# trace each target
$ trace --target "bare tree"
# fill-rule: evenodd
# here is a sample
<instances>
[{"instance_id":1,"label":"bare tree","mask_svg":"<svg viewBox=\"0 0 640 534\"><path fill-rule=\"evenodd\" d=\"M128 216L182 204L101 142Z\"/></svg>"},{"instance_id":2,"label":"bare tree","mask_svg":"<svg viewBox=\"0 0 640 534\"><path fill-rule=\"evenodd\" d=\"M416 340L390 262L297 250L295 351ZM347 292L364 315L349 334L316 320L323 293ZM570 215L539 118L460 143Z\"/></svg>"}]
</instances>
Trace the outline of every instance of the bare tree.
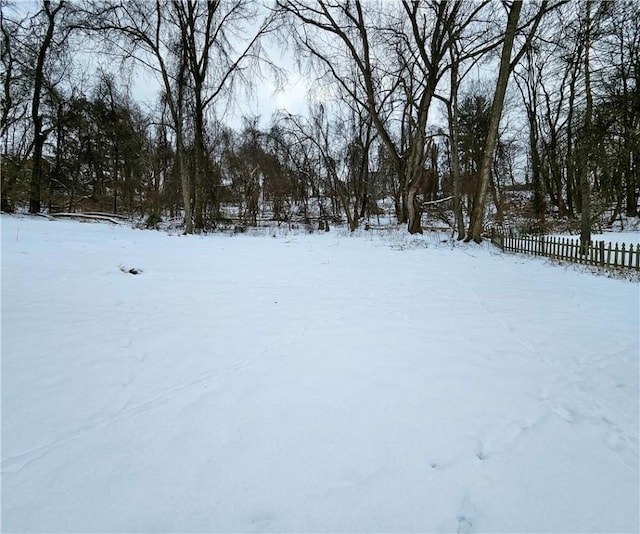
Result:
<instances>
[{"instance_id":1,"label":"bare tree","mask_svg":"<svg viewBox=\"0 0 640 534\"><path fill-rule=\"evenodd\" d=\"M528 29L524 42L512 59L512 54L516 37L519 31L519 23L522 3L515 0L508 8L507 24L505 30L498 75L492 104L491 117L478 178L478 183L472 209L468 234L464 241L474 240L479 243L483 229L485 201L491 176L490 175L494 159L494 152L509 78L514 68L528 48L535 36L538 27L545 14L560 4L549 5L548 0L543 0L540 6L532 17L523 27Z\"/></svg>"},{"instance_id":2,"label":"bare tree","mask_svg":"<svg viewBox=\"0 0 640 534\"><path fill-rule=\"evenodd\" d=\"M0 135L4 138L10 125L17 119L11 116L13 113L15 104L13 87L16 82L14 49L15 45L15 35L19 26L18 24L7 19L4 9L6 2L3 0L0 4L0 25L2 44L0 50L0 54L3 70L0 75L2 80L2 110L0 118Z\"/></svg>"},{"instance_id":3,"label":"bare tree","mask_svg":"<svg viewBox=\"0 0 640 534\"><path fill-rule=\"evenodd\" d=\"M461 3L402 1L398 9L394 4L366 4L366 10L361 1L349 2L319 0L312 4L298 0L279 0L278 6L292 17L294 34L298 43L346 93L369 113L399 178L405 208L397 215L400 221L406 220L411 233L421 232L421 203L417 201L417 193L422 189L429 142L427 126L432 101L439 83L449 67L446 59L452 39L473 21L484 4L471 6ZM358 78L358 90L354 90L350 68L341 68L345 63L355 66ZM398 116L401 125L398 131Z\"/></svg>"},{"instance_id":4,"label":"bare tree","mask_svg":"<svg viewBox=\"0 0 640 534\"><path fill-rule=\"evenodd\" d=\"M209 173L205 129L205 120L207 109L226 91L230 91L237 79L242 77L244 82L250 82L244 70L257 61L266 62L270 65L260 45L260 39L273 30L274 16L270 15L259 21L255 3L248 0L219 1L196 2L192 0L173 0L172 4L181 36L181 45L185 53L193 97L194 142L195 148L195 225L196 229L204 229L203 181ZM244 41L239 50L235 48L233 41L240 39ZM257 21L257 30L249 28L249 24L255 25Z\"/></svg>"},{"instance_id":5,"label":"bare tree","mask_svg":"<svg viewBox=\"0 0 640 534\"><path fill-rule=\"evenodd\" d=\"M206 115L221 97L231 95L235 83L249 80L247 68L265 63L265 56L260 44L261 38L273 29L274 15L267 15L260 19L264 11L259 11L254 3L248 0L224 0L201 2L190 0L157 0L153 2L93 2L88 12L95 17L88 28L111 37L111 42L119 48L123 57L131 57L157 74L162 84L163 98L170 112L176 145L176 172L181 178L185 217L185 233L192 233L194 228L199 229L204 227L203 183L209 173L206 137ZM193 120L194 170L195 184L190 178L185 165L185 151L184 108L189 103Z\"/></svg>"},{"instance_id":6,"label":"bare tree","mask_svg":"<svg viewBox=\"0 0 640 534\"><path fill-rule=\"evenodd\" d=\"M592 6L592 0L586 0L584 22L584 38L583 42L584 50L583 56L584 64L584 86L586 102L580 148L579 176L581 199L581 223L580 244L581 254L586 255L591 238L591 186L589 176L590 167L589 163L592 139L593 96L591 85L591 74L590 57L592 22L591 14Z\"/></svg>"},{"instance_id":7,"label":"bare tree","mask_svg":"<svg viewBox=\"0 0 640 534\"><path fill-rule=\"evenodd\" d=\"M515 81L523 100L529 124L529 148L531 175L531 181L533 189L533 211L535 216L541 220L544 220L545 206L542 173L542 159L540 151L539 100L538 96L542 82L542 67L539 56L531 47L524 55L525 67L522 73L516 72Z\"/></svg>"},{"instance_id":8,"label":"bare tree","mask_svg":"<svg viewBox=\"0 0 640 534\"><path fill-rule=\"evenodd\" d=\"M455 222L454 224L459 240L465 239L465 231L461 197L461 179L459 149L458 108L458 95L460 82L459 71L460 63L459 59L460 55L456 49L457 41L452 41L450 49L451 70L450 71L450 97L445 100L448 114L448 130L450 143L450 169L453 185L453 206Z\"/></svg>"},{"instance_id":9,"label":"bare tree","mask_svg":"<svg viewBox=\"0 0 640 534\"><path fill-rule=\"evenodd\" d=\"M343 143L336 142L341 121L331 123L322 104L311 109L309 118L288 114L282 115L279 121L281 125L292 133L299 141L310 144L313 149L318 155L316 162L322 165L322 171L328 179L327 184L331 189L330 198L335 209L339 207L346 217L349 228L353 231L357 226L357 216L351 208L350 199L346 178L347 170L345 165L341 165L340 156L341 145L345 146L349 143L344 138ZM306 169L308 174L311 169Z\"/></svg>"},{"instance_id":10,"label":"bare tree","mask_svg":"<svg viewBox=\"0 0 640 534\"><path fill-rule=\"evenodd\" d=\"M640 97L640 25L638 21L640 17L640 6L637 2L625 0L608 5L610 12L604 25L607 30L597 53L606 59L608 68L596 70L596 80L602 88L603 95L600 115L606 117L604 130L608 133L610 149L604 153L615 153L615 161L608 164L617 170L611 176L611 187L615 192L616 207L611 218L611 222L624 210L627 216L633 217L638 215L638 199L640 195L640 108L638 104Z\"/></svg>"},{"instance_id":11,"label":"bare tree","mask_svg":"<svg viewBox=\"0 0 640 534\"><path fill-rule=\"evenodd\" d=\"M42 163L44 143L48 132L43 129L43 118L40 107L47 76L45 69L48 56L53 48L60 50L69 35L69 28L64 28L63 20L68 9L64 0L52 5L51 0L42 0L42 6L40 10L30 21L31 27L36 34L31 37L35 40L33 48L35 55L35 64L32 75L32 86L31 117L33 133L33 145L29 203L29 213L40 213L41 205L41 186L43 179L43 167Z\"/></svg>"},{"instance_id":12,"label":"bare tree","mask_svg":"<svg viewBox=\"0 0 640 534\"><path fill-rule=\"evenodd\" d=\"M448 28L450 40L448 56L450 66L449 89L448 97L438 93L434 95L445 104L447 110L449 146L449 164L453 197L453 206L455 222L454 226L459 240L465 239L465 232L462 197L463 181L459 150L460 140L459 107L459 95L461 84L478 64L486 59L491 52L500 45L500 35L493 31L494 24L487 24L474 18L484 12L484 19L495 20L495 6L489 1L473 3L474 17L466 17L465 27L453 26Z\"/></svg>"}]
</instances>

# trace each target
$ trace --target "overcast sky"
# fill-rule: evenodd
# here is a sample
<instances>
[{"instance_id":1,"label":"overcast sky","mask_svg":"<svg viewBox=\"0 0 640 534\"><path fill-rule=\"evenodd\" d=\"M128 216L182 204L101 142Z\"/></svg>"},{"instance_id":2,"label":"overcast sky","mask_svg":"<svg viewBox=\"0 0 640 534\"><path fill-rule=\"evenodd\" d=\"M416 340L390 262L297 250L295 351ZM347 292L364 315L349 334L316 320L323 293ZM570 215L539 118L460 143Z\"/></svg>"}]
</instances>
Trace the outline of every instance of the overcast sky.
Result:
<instances>
[{"instance_id":1,"label":"overcast sky","mask_svg":"<svg viewBox=\"0 0 640 534\"><path fill-rule=\"evenodd\" d=\"M266 125L273 114L280 109L284 109L293 114L305 114L308 107L308 96L310 92L312 82L298 72L291 57L276 51L271 53L271 59L275 62L285 71L287 80L282 88L278 89L276 82L265 75L265 80L259 80L251 94L246 94L244 89L239 88L235 104L222 118L229 126L236 127L240 125L243 116L248 117L260 116L262 125ZM136 67L132 77L132 97L145 107L154 108L157 101L160 84L154 74L147 69Z\"/></svg>"}]
</instances>

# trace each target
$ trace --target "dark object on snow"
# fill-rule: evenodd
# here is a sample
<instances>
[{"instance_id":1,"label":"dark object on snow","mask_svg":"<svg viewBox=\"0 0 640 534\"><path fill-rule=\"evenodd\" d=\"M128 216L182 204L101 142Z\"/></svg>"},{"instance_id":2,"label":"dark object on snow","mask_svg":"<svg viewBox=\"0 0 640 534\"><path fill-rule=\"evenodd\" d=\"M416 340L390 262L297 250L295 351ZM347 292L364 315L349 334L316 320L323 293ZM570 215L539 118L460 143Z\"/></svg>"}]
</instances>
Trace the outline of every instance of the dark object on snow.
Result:
<instances>
[{"instance_id":1,"label":"dark object on snow","mask_svg":"<svg viewBox=\"0 0 640 534\"><path fill-rule=\"evenodd\" d=\"M124 266L120 266L120 269L123 273L128 274L137 275L142 273L143 271L139 269L133 268L128 268Z\"/></svg>"}]
</instances>

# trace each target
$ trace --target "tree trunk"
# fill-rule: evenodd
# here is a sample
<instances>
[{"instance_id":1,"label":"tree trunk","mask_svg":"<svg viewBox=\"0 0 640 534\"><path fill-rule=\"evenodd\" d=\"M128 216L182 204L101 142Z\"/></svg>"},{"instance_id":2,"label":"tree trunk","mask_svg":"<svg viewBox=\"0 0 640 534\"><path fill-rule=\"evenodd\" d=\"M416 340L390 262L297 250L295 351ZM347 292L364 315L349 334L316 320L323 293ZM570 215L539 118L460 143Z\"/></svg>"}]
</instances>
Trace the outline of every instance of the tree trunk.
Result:
<instances>
[{"instance_id":1,"label":"tree trunk","mask_svg":"<svg viewBox=\"0 0 640 534\"><path fill-rule=\"evenodd\" d=\"M426 156L432 149L432 140L427 140L425 133L427 124L427 116L432 96L432 91L425 91L421 98L418 116L413 134L410 140L407 163L405 167L406 199L405 207L407 211L407 222L409 234L422 233L421 220L423 210L421 202L415 197L424 190Z\"/></svg>"},{"instance_id":2,"label":"tree trunk","mask_svg":"<svg viewBox=\"0 0 640 534\"><path fill-rule=\"evenodd\" d=\"M450 99L448 103L448 112L449 117L448 124L451 148L450 149L450 169L453 186L453 206L455 221L455 227L458 235L457 239L462 241L465 237L465 230L462 206L461 176L460 169L458 115L457 116L459 83L458 74L458 62L453 56L453 51L451 51L451 57L452 63L450 77L451 82L450 95Z\"/></svg>"},{"instance_id":3,"label":"tree trunk","mask_svg":"<svg viewBox=\"0 0 640 534\"><path fill-rule=\"evenodd\" d=\"M531 177L533 189L533 207L534 215L543 222L545 213L544 185L541 173L541 159L537 139L537 122L534 110L530 114L530 133L529 137L531 156L531 167L532 175ZM550 192L552 188L548 188Z\"/></svg>"},{"instance_id":4,"label":"tree trunk","mask_svg":"<svg viewBox=\"0 0 640 534\"><path fill-rule=\"evenodd\" d=\"M417 196L424 188L424 173L419 171L421 169L412 169L413 176L409 182L407 188L407 202L406 204L408 212L408 230L410 234L423 233L421 225L422 207L420 202L418 201Z\"/></svg>"},{"instance_id":5,"label":"tree trunk","mask_svg":"<svg viewBox=\"0 0 640 534\"><path fill-rule=\"evenodd\" d=\"M626 215L630 217L634 217L638 215L637 202L636 184L637 180L635 178L633 169L627 169L625 174L626 196L626 207L625 211ZM629 158L634 157L630 153Z\"/></svg>"},{"instance_id":6,"label":"tree trunk","mask_svg":"<svg viewBox=\"0 0 640 534\"><path fill-rule=\"evenodd\" d=\"M64 6L64 1L61 1L53 11L50 10L50 0L43 0L43 5L48 21L47 29L39 50L34 75L34 84L31 114L34 131L34 144L30 185L30 190L29 213L40 213L41 205L40 189L42 181L42 160L45 135L42 131L42 117L40 113L41 92L44 80L44 65L46 57L52 41L55 27L55 18L57 14Z\"/></svg>"},{"instance_id":7,"label":"tree trunk","mask_svg":"<svg viewBox=\"0 0 640 534\"><path fill-rule=\"evenodd\" d=\"M185 225L184 234L193 234L193 219L191 207L191 192L189 171L188 173L184 167L184 151L182 141L181 127L176 133L177 144L175 158L175 167L176 173L180 178L184 209L184 223Z\"/></svg>"},{"instance_id":8,"label":"tree trunk","mask_svg":"<svg viewBox=\"0 0 640 534\"><path fill-rule=\"evenodd\" d=\"M496 210L496 218L498 223L502 224L504 220L504 215L502 205L502 194L499 188L499 185L495 177L493 172L490 172L490 187L492 196Z\"/></svg>"},{"instance_id":9,"label":"tree trunk","mask_svg":"<svg viewBox=\"0 0 640 534\"><path fill-rule=\"evenodd\" d=\"M39 213L41 209L40 190L42 179L42 156L44 141L44 135L41 133L42 117L38 115L34 114L33 118L34 130L34 149L32 161L32 167L30 185L30 190L29 213ZM33 109L38 109L35 105ZM37 99L34 96L34 101Z\"/></svg>"},{"instance_id":10,"label":"tree trunk","mask_svg":"<svg viewBox=\"0 0 640 534\"><path fill-rule=\"evenodd\" d=\"M203 230L205 225L204 218L204 201L203 194L207 156L204 140L204 112L201 95L202 87L196 84L195 95L194 126L195 160L195 182L194 186L195 202L194 201L195 211L194 216L196 230Z\"/></svg>"},{"instance_id":11,"label":"tree trunk","mask_svg":"<svg viewBox=\"0 0 640 534\"><path fill-rule=\"evenodd\" d=\"M567 119L567 126L566 145L567 149L565 166L566 170L567 204L570 218L574 216L575 210L581 211L581 202L580 195L577 194L576 179L576 168L575 153L574 149L576 144L574 130L574 113L576 96L576 90L580 60L576 59L574 64L569 87L569 97Z\"/></svg>"},{"instance_id":12,"label":"tree trunk","mask_svg":"<svg viewBox=\"0 0 640 534\"><path fill-rule=\"evenodd\" d=\"M590 67L590 52L591 40L590 36L591 30L591 10L592 0L586 0L584 51L585 86L586 102L584 124L584 129L582 137L582 144L580 170L581 209L581 220L580 251L582 255L586 255L588 251L588 246L591 240L591 215L590 196L589 165L591 150L590 143L591 143L593 99L591 90Z\"/></svg>"},{"instance_id":13,"label":"tree trunk","mask_svg":"<svg viewBox=\"0 0 640 534\"><path fill-rule=\"evenodd\" d=\"M503 107L510 71L510 58L522 6L522 2L513 2L509 10L508 18L501 57L499 73L490 117L490 123L483 153L476 192L474 199L468 235L465 241L473 240L480 243L484 220L484 210L487 192L489 184L494 151L498 133L498 129Z\"/></svg>"}]
</instances>

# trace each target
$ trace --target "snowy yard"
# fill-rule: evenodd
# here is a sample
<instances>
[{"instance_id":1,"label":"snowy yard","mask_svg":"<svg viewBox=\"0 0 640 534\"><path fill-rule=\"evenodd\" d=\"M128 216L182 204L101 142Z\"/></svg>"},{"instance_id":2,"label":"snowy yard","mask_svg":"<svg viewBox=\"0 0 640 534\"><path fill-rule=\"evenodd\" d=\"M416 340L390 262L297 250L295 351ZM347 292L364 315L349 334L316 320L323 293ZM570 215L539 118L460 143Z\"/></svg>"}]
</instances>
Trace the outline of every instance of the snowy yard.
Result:
<instances>
[{"instance_id":1,"label":"snowy yard","mask_svg":"<svg viewBox=\"0 0 640 534\"><path fill-rule=\"evenodd\" d=\"M430 235L411 238L405 233L346 235L333 231L327 234L174 236L113 225L2 216L2 532L383 532L638 532L639 452L639 285L517 256L501 255L489 246L443 244Z\"/></svg>"}]
</instances>

